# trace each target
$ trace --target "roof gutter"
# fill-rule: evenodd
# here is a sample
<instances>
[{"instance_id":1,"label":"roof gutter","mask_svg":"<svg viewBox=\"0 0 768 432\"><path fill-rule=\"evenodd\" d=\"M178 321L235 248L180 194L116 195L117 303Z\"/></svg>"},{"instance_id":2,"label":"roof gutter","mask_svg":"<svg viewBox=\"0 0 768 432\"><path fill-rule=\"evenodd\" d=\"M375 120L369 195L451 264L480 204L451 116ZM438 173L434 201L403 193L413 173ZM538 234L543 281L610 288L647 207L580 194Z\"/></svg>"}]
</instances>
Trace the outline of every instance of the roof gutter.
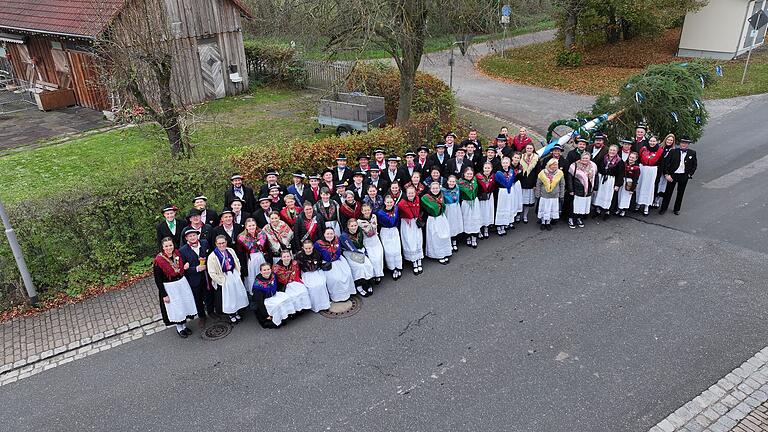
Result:
<instances>
[{"instance_id":1,"label":"roof gutter","mask_svg":"<svg viewBox=\"0 0 768 432\"><path fill-rule=\"evenodd\" d=\"M54 35L68 37L72 37L91 40L95 41L96 39L95 37L91 36L82 35L51 31L35 29L22 28L0 25L0 29L7 29L17 31L35 33L49 34Z\"/></svg>"}]
</instances>

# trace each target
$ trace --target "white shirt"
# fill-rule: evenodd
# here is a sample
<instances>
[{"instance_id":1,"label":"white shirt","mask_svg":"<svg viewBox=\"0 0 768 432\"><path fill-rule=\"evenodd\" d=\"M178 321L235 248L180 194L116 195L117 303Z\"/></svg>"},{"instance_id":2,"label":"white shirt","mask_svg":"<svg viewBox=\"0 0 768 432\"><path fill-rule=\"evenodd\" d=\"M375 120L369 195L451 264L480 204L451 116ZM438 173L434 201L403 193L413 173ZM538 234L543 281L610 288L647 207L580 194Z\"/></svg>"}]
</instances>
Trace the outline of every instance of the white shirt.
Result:
<instances>
[{"instance_id":1,"label":"white shirt","mask_svg":"<svg viewBox=\"0 0 768 432\"><path fill-rule=\"evenodd\" d=\"M623 152L622 150L621 155L621 157L624 162L626 162L627 161L630 154L631 154L631 150L630 152Z\"/></svg>"},{"instance_id":2,"label":"white shirt","mask_svg":"<svg viewBox=\"0 0 768 432\"><path fill-rule=\"evenodd\" d=\"M194 251L196 255L200 256L200 243L198 242L197 246L190 246L193 251Z\"/></svg>"},{"instance_id":3,"label":"white shirt","mask_svg":"<svg viewBox=\"0 0 768 432\"><path fill-rule=\"evenodd\" d=\"M591 153L593 160L595 156L601 151L602 147L601 148L593 147L592 154Z\"/></svg>"},{"instance_id":4,"label":"white shirt","mask_svg":"<svg viewBox=\"0 0 768 432\"><path fill-rule=\"evenodd\" d=\"M234 225L229 229L228 230L225 226L224 229L227 235L231 238L233 238L234 229Z\"/></svg>"},{"instance_id":5,"label":"white shirt","mask_svg":"<svg viewBox=\"0 0 768 432\"><path fill-rule=\"evenodd\" d=\"M684 174L685 172L685 158L687 154L686 150L681 150L680 155L680 160L679 165L675 172L673 173L678 174Z\"/></svg>"}]
</instances>

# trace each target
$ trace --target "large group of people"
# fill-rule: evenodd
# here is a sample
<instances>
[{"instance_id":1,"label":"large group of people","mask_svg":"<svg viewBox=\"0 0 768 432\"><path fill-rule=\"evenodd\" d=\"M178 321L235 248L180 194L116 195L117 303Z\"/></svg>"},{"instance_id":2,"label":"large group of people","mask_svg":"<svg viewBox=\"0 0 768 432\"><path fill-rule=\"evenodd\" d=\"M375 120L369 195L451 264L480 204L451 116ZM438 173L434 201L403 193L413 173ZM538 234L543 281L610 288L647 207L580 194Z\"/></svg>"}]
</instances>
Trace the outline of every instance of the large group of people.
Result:
<instances>
[{"instance_id":1,"label":"large group of people","mask_svg":"<svg viewBox=\"0 0 768 432\"><path fill-rule=\"evenodd\" d=\"M446 265L461 244L477 249L479 240L489 238L492 231L503 237L518 224L535 220L543 231L563 219L571 229L584 227L588 217L607 219L612 215L621 216L632 210L648 216L651 207L665 213L677 188L673 211L679 215L688 179L693 176L697 166L696 152L689 148L691 140L669 134L662 139L648 133L646 125L638 125L634 138L621 140L621 145L606 145L606 137L598 132L591 141L578 137L568 154L557 144L541 159L524 127L513 137L504 128L484 149L473 129L461 143L451 132L431 150L424 145L400 157L376 148L372 157L360 153L353 169L345 155L339 154L336 165L317 174L293 172L291 185L280 184L277 170L268 169L258 190L248 187L239 173L231 176L221 213L209 208L206 196L196 196L185 219L179 219L176 205L162 207L163 220L156 225L158 253L154 261L154 271L164 323L175 326L180 337L186 338L193 332L185 323L197 315L204 327L207 315L218 315L237 325L244 311L252 310L263 328L276 328L287 318L303 310L322 311L354 295L369 296L386 275L398 281L408 263L414 275L422 274L425 257Z\"/></svg>"}]
</instances>

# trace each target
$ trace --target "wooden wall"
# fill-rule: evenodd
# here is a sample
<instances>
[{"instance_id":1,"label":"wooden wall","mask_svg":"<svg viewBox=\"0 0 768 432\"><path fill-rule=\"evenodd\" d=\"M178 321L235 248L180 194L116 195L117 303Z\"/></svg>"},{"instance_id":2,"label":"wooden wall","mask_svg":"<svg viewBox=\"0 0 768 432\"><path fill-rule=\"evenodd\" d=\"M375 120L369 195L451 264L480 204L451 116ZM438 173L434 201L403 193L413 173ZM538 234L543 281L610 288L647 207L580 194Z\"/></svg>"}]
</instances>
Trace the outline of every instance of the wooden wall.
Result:
<instances>
[{"instance_id":1,"label":"wooden wall","mask_svg":"<svg viewBox=\"0 0 768 432\"><path fill-rule=\"evenodd\" d=\"M67 51L72 79L73 87L78 105L98 110L108 110L111 108L106 90L99 79L99 70L92 55L86 53L74 51Z\"/></svg>"}]
</instances>

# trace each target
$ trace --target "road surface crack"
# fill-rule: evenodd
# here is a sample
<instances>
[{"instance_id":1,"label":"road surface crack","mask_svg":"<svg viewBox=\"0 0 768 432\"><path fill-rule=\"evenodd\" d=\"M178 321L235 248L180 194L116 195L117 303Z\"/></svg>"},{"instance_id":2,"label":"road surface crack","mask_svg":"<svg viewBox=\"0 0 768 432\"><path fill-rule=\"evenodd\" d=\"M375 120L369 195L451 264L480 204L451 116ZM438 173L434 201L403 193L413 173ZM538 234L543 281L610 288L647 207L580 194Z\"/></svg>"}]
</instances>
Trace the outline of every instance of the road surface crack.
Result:
<instances>
[{"instance_id":1,"label":"road surface crack","mask_svg":"<svg viewBox=\"0 0 768 432\"><path fill-rule=\"evenodd\" d=\"M430 316L434 316L435 314L434 313L430 311L425 314L421 317L417 319L409 321L409 322L403 330L399 333L399 337L402 337L404 335L413 328L420 326L421 322Z\"/></svg>"}]
</instances>

